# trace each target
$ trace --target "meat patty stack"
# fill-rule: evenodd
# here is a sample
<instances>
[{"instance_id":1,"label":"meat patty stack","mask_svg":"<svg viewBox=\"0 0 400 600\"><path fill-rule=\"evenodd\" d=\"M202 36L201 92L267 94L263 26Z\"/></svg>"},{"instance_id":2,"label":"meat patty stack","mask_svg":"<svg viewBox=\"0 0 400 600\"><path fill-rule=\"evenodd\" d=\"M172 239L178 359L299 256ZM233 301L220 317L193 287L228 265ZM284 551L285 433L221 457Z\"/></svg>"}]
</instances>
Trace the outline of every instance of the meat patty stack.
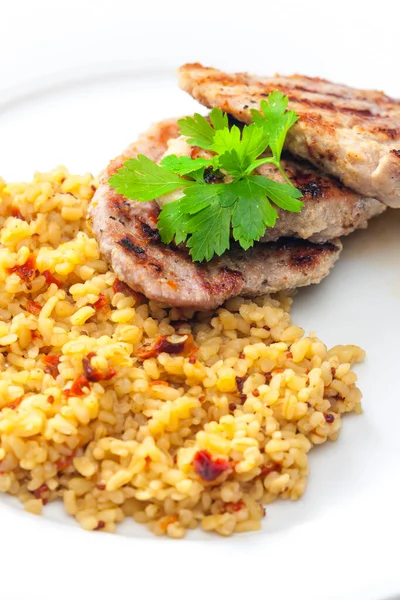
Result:
<instances>
[{"instance_id":1,"label":"meat patty stack","mask_svg":"<svg viewBox=\"0 0 400 600\"><path fill-rule=\"evenodd\" d=\"M300 214L280 211L276 227L267 229L262 239L247 251L234 246L221 256L202 264L193 262L185 247L163 244L157 231L157 220L160 209L155 201L145 203L127 200L110 188L108 180L127 160L142 153L154 161L159 161L179 134L177 120L173 119L156 124L108 166L101 176L100 185L90 207L91 222L102 252L120 279L149 298L171 306L183 306L203 310L215 308L229 298L239 295L250 297L317 283L326 276L339 256L342 247L338 238L366 226L369 219L382 213L388 205L400 208L400 103L379 92L357 90L320 79L301 76L261 78L245 74L228 74L196 64L182 66L178 74L180 86L202 104L210 108L217 106L241 123L251 123L251 109L259 107L261 100L274 90L279 90L289 97L289 107L297 112L299 119L289 132L285 148L287 153L283 166L292 183L302 191L304 206ZM277 181L283 181L281 174L269 165L261 165L258 172Z\"/></svg>"}]
</instances>

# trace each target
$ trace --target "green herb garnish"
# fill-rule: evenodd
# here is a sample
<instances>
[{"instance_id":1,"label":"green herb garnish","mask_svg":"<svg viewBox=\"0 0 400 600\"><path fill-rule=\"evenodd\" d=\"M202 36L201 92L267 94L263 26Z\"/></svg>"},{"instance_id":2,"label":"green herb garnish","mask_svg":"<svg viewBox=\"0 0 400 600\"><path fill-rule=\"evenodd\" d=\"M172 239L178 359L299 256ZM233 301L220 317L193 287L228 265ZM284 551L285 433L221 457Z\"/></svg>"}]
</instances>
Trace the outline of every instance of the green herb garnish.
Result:
<instances>
[{"instance_id":1,"label":"green herb garnish","mask_svg":"<svg viewBox=\"0 0 400 600\"><path fill-rule=\"evenodd\" d=\"M158 226L162 241L167 244L174 240L177 244L185 242L194 261L210 261L215 253L219 256L229 249L231 234L243 249L248 249L264 234L266 227L274 227L278 216L275 205L286 211L300 212L303 204L299 199L302 195L291 183L284 172L280 162L282 150L287 133L298 117L295 112L287 110L288 98L278 91L274 91L260 105L261 111L251 110L253 123L240 129L235 125L229 127L228 116L219 109L213 108L208 119L198 114L178 121L181 135L187 136L188 145L196 146L213 153L209 158L195 158L172 155L166 156L159 165L142 155L128 160L109 180L110 186L130 200L149 201L179 189L183 190L183 198L164 204L160 212ZM285 178L288 183L279 183L256 173L256 168L265 163L273 164ZM223 182L225 176L229 176L230 183Z\"/></svg>"}]
</instances>

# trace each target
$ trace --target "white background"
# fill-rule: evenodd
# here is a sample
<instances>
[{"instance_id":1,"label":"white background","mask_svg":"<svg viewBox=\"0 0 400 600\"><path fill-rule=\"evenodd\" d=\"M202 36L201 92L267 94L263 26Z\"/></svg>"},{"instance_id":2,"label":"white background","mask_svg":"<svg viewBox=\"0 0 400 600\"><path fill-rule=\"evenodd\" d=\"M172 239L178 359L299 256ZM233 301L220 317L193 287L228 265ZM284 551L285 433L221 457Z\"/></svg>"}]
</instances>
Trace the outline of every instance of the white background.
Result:
<instances>
[{"instance_id":1,"label":"white background","mask_svg":"<svg viewBox=\"0 0 400 600\"><path fill-rule=\"evenodd\" d=\"M171 0L167 1L147 0L64 0L1 0L0 64L1 68L0 91L13 85L26 84L27 73L33 79L68 70L72 74L88 64L102 71L128 68L133 65L160 64L175 67L182 62L205 61L226 68L241 70L256 68L266 74L278 71L285 73L298 72L326 77L360 86L385 87L388 93L400 94L398 66L399 3L395 0L338 0L334 1L317 0L209 1Z\"/></svg>"},{"instance_id":2,"label":"white background","mask_svg":"<svg viewBox=\"0 0 400 600\"><path fill-rule=\"evenodd\" d=\"M178 543L150 538L142 532L127 536L82 533L51 507L51 519L36 519L0 499L0 600L87 598L239 598L382 600L400 597L398 560L400 475L397 412L398 333L400 327L399 212L392 211L368 230L346 240L343 258L325 283L299 295L295 303L295 318L308 329L315 329L327 343L356 342L368 349L368 362L358 370L365 395L365 416L346 420L340 441L312 455L310 486L304 499L296 504L277 505L270 509L262 534L225 540L205 536ZM176 89L171 72L183 62L198 61L221 68L253 71L261 74L302 72L358 86L384 89L386 93L400 96L399 59L399 2L289 1L194 2L166 1L34 1L0 0L0 175L13 179L28 178L35 169L48 169L63 161L74 170L98 170L152 120L179 114L195 105Z\"/></svg>"}]
</instances>

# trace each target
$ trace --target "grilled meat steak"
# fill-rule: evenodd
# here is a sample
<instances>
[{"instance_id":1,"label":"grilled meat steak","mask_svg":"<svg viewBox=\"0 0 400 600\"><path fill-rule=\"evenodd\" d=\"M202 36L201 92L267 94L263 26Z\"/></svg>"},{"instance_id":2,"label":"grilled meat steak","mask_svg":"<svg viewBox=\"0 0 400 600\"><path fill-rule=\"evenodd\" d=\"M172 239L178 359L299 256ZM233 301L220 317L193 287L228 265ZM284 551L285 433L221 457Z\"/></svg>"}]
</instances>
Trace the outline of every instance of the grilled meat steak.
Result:
<instances>
[{"instance_id":1,"label":"grilled meat steak","mask_svg":"<svg viewBox=\"0 0 400 600\"><path fill-rule=\"evenodd\" d=\"M242 122L251 123L250 108L258 108L261 100L274 90L279 90L289 96L289 106L299 114L299 120L288 133L285 146L293 155L308 160L325 172L335 176L345 184L364 196L376 198L389 206L400 207L400 101L392 99L381 92L366 90L358 90L321 79L298 75L263 78L242 73L229 74L197 64L185 64L178 72L180 86L205 106L221 108Z\"/></svg>"},{"instance_id":2,"label":"grilled meat steak","mask_svg":"<svg viewBox=\"0 0 400 600\"><path fill-rule=\"evenodd\" d=\"M234 248L208 263L194 263L185 248L162 244L157 229L157 219L160 210L156 202L140 202L127 200L109 187L108 179L127 159L141 153L157 161L167 149L167 140L178 135L178 128L175 119L157 124L119 157L110 163L109 167L102 173L99 187L93 198L89 211L91 226L98 240L101 251L119 278L135 290L141 292L150 298L172 306L185 306L203 310L215 308L227 299L238 295L255 296L317 283L327 275L340 254L341 246L339 240L319 245L306 241L286 239L267 244L258 244L247 252L239 248Z\"/></svg>"}]
</instances>

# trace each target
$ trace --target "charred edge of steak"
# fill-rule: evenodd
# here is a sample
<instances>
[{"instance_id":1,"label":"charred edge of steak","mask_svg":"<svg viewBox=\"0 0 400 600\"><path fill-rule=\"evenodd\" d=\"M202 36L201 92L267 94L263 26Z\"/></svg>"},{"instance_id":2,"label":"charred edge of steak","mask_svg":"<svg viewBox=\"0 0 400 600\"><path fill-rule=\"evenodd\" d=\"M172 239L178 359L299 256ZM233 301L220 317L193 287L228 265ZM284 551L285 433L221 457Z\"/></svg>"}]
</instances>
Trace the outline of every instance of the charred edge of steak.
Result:
<instances>
[{"instance_id":1,"label":"charred edge of steak","mask_svg":"<svg viewBox=\"0 0 400 600\"><path fill-rule=\"evenodd\" d=\"M393 149L392 148L391 153L395 154L396 157L400 158L400 150L398 149Z\"/></svg>"}]
</instances>

